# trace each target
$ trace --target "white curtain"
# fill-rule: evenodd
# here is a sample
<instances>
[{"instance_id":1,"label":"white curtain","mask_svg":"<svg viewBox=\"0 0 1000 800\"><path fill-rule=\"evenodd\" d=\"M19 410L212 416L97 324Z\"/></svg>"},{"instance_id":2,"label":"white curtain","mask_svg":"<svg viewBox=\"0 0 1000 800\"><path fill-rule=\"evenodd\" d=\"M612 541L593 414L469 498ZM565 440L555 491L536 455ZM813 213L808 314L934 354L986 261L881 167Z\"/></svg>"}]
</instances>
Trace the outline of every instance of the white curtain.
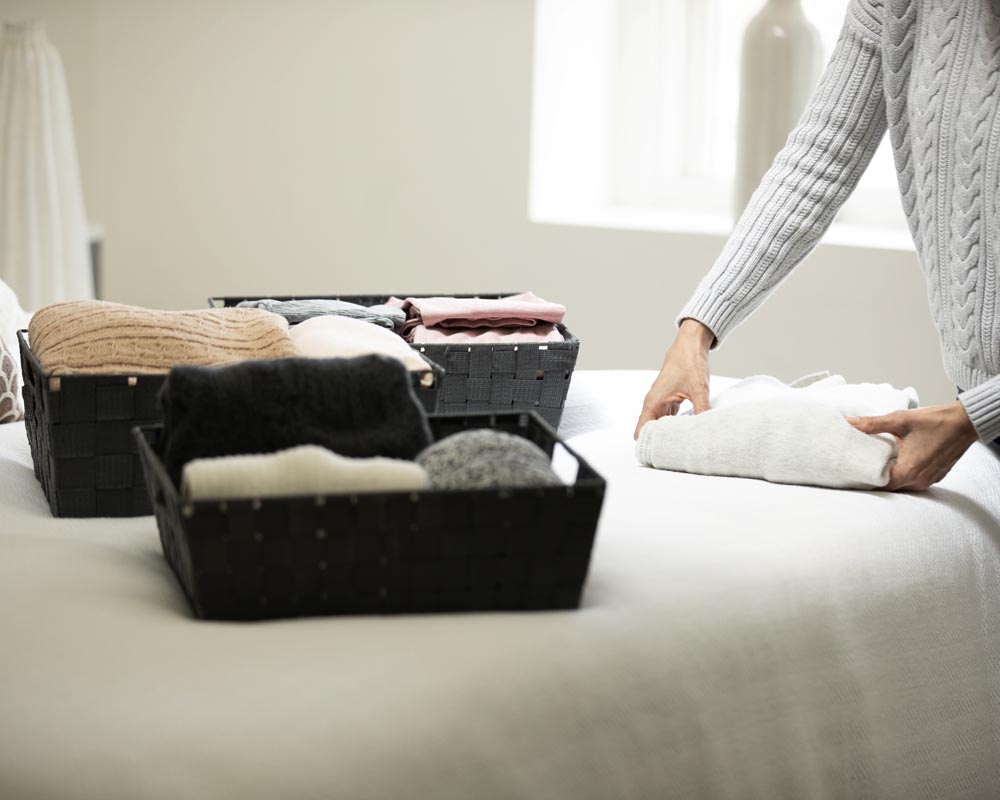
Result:
<instances>
[{"instance_id":1,"label":"white curtain","mask_svg":"<svg viewBox=\"0 0 1000 800\"><path fill-rule=\"evenodd\" d=\"M61 60L40 22L6 23L0 41L0 278L14 290L22 306L31 310L58 300L94 297L86 222L68 93Z\"/></svg>"}]
</instances>

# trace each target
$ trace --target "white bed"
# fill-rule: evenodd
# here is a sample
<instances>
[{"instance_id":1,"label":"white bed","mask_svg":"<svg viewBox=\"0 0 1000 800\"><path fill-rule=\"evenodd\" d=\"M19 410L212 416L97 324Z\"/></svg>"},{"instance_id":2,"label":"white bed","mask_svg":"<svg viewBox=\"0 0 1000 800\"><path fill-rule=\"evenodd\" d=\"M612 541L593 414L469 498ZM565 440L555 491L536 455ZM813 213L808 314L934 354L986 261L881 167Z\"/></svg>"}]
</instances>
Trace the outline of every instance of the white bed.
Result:
<instances>
[{"instance_id":1,"label":"white bed","mask_svg":"<svg viewBox=\"0 0 1000 800\"><path fill-rule=\"evenodd\" d=\"M0 428L0 798L25 798L352 798L925 798L1000 797L1000 456L976 444L941 485L922 495L844 492L667 473L640 468L633 459L631 433L651 372L580 372L575 376L562 433L610 482L582 610L556 613L305 619L253 625L195 622L160 552L154 520L53 520L34 477L22 424Z\"/></svg>"}]
</instances>

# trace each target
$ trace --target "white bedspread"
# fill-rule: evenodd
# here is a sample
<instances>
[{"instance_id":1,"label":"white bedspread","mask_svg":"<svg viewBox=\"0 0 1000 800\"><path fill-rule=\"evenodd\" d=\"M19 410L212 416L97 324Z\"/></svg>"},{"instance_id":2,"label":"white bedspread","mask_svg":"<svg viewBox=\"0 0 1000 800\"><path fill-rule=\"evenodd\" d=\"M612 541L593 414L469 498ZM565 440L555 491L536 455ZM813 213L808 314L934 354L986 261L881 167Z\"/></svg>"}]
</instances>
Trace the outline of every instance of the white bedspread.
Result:
<instances>
[{"instance_id":1,"label":"white bedspread","mask_svg":"<svg viewBox=\"0 0 1000 800\"><path fill-rule=\"evenodd\" d=\"M22 424L0 428L0 798L24 798L351 798L925 798L1000 797L1000 458L981 444L970 450L943 484L922 495L847 492L665 473L638 467L630 434L652 372L578 372L562 431L610 482L583 609L562 613L306 619L253 625L196 622L161 555L154 520L54 520L34 479Z\"/></svg>"}]
</instances>

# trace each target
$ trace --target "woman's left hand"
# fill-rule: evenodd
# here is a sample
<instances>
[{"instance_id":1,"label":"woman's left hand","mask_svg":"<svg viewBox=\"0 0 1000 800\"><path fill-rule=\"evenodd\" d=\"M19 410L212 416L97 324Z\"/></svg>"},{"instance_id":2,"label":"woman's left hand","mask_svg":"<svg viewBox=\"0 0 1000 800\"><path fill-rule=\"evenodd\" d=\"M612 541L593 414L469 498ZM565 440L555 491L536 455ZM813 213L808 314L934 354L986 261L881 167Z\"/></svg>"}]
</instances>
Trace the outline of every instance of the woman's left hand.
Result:
<instances>
[{"instance_id":1,"label":"woman's left hand","mask_svg":"<svg viewBox=\"0 0 1000 800\"><path fill-rule=\"evenodd\" d=\"M867 434L890 433L900 438L898 458L891 469L889 483L882 489L886 491L923 491L944 478L957 461L979 437L961 403L957 401L948 405L893 412L887 415L874 417L847 417L847 421L857 429Z\"/></svg>"}]
</instances>

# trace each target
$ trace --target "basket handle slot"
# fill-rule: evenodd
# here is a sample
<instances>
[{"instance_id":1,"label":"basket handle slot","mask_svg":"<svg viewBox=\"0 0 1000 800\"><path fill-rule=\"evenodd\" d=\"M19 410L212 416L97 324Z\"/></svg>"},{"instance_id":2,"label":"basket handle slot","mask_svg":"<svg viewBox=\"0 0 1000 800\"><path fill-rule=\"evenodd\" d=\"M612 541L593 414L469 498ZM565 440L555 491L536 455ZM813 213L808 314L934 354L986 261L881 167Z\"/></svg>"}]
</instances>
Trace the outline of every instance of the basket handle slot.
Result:
<instances>
[{"instance_id":1,"label":"basket handle slot","mask_svg":"<svg viewBox=\"0 0 1000 800\"><path fill-rule=\"evenodd\" d=\"M575 484L580 472L580 462L578 458L560 442L557 442L553 450L551 465L553 470L556 474L565 484L570 485Z\"/></svg>"}]
</instances>

